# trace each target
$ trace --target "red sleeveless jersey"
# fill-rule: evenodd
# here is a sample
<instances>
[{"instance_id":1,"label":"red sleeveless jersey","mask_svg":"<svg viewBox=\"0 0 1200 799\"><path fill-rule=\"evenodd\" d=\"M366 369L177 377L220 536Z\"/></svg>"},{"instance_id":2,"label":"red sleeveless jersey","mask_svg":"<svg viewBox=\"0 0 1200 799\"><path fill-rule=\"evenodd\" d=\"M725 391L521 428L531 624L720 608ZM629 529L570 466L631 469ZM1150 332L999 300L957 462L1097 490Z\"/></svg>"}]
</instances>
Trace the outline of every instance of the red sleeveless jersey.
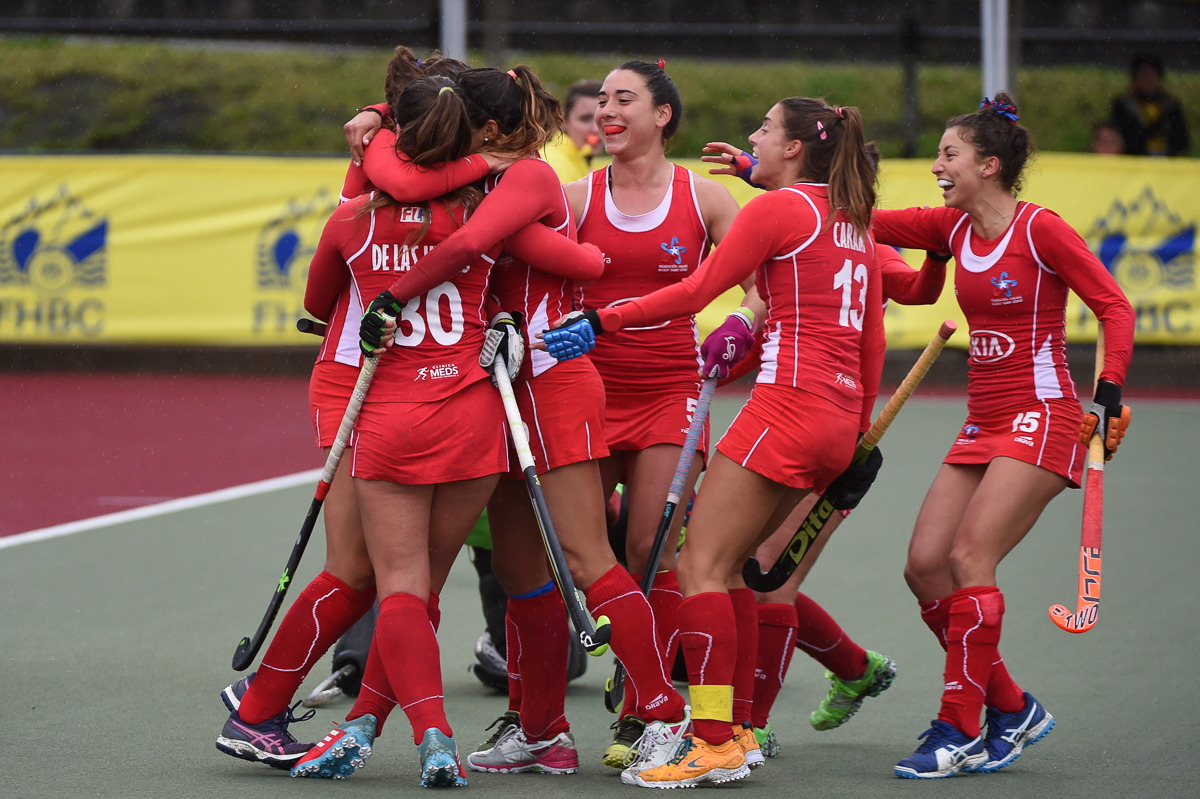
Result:
<instances>
[{"instance_id":1,"label":"red sleeveless jersey","mask_svg":"<svg viewBox=\"0 0 1200 799\"><path fill-rule=\"evenodd\" d=\"M508 311L519 310L524 315L526 329L532 334L551 329L560 317L572 310L575 282L565 277L548 273L505 251L499 258L492 276L491 294L501 309ZM539 159L524 159L511 169L520 169L521 184L524 191L536 191L556 197L553 213L537 220L573 241L577 241L577 231L569 203L556 174L548 163ZM558 363L548 352L529 348L522 371L526 377L540 375ZM487 180L485 191L489 194L496 189L507 172Z\"/></svg>"},{"instance_id":2,"label":"red sleeveless jersey","mask_svg":"<svg viewBox=\"0 0 1200 799\"><path fill-rule=\"evenodd\" d=\"M325 341L318 359L358 365L362 361L358 348L358 324L366 306L396 278L397 273L406 271L463 223L463 208L448 211L438 203L431 210L416 206L391 206L358 216L371 197L363 196L340 205L326 225L310 266L304 307L317 318L329 320ZM484 306L491 269L499 250L498 246L463 270L458 276L406 302L397 322L396 344L382 355L366 402L424 402L445 398L487 375L478 362L487 322ZM430 212L430 226L419 243L409 244Z\"/></svg>"},{"instance_id":3,"label":"red sleeveless jersey","mask_svg":"<svg viewBox=\"0 0 1200 799\"><path fill-rule=\"evenodd\" d=\"M691 172L675 165L672 183L659 206L647 214L631 216L622 213L614 204L608 181L609 168L592 173L587 201L579 223L578 240L596 245L605 255L605 272L599 280L580 289L578 296L583 309L599 309L617 306L677 283L696 271L709 250L710 240L701 215ZM669 389L697 381L700 364L695 318L690 315L642 328L630 328L600 338L589 356L602 376L607 390L639 391Z\"/></svg>"},{"instance_id":4,"label":"red sleeveless jersey","mask_svg":"<svg viewBox=\"0 0 1200 799\"><path fill-rule=\"evenodd\" d=\"M1052 211L1021 201L1008 228L998 240L986 241L973 232L969 214L953 208L911 209L877 212L874 224L875 237L882 243L952 253L956 258L955 293L970 328L969 413L977 417L1056 398L1077 398L1066 360L1065 317L1068 290L1074 290L1105 324L1106 350L1103 378L1123 385L1132 349L1134 313L1114 279L1071 227Z\"/></svg>"}]
</instances>

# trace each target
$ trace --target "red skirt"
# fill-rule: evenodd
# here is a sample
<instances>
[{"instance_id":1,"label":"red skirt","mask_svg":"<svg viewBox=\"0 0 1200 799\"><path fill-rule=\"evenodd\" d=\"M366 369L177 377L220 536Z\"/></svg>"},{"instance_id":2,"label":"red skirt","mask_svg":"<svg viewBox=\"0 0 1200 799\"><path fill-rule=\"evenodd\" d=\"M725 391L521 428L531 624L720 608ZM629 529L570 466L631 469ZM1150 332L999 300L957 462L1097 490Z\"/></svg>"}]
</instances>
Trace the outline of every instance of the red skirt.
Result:
<instances>
[{"instance_id":1,"label":"red skirt","mask_svg":"<svg viewBox=\"0 0 1200 799\"><path fill-rule=\"evenodd\" d=\"M742 466L780 484L799 489L810 489L820 492L850 464L857 441L859 414L841 408L825 398L791 387L757 384L747 402L717 445L717 450Z\"/></svg>"},{"instance_id":2,"label":"red skirt","mask_svg":"<svg viewBox=\"0 0 1200 799\"><path fill-rule=\"evenodd\" d=\"M1008 457L1038 466L1066 478L1072 488L1079 488L1087 449L1077 441L1083 414L1078 400L1060 398L1040 401L1031 405L977 418L968 417L944 460L947 464L987 464L995 457Z\"/></svg>"},{"instance_id":3,"label":"red skirt","mask_svg":"<svg viewBox=\"0 0 1200 799\"><path fill-rule=\"evenodd\" d=\"M310 380L309 393L310 411L319 447L325 448L332 447L360 372L360 368L330 360L316 363Z\"/></svg>"},{"instance_id":4,"label":"red skirt","mask_svg":"<svg viewBox=\"0 0 1200 799\"><path fill-rule=\"evenodd\" d=\"M604 431L605 407L605 390L600 377L590 360L581 358L561 362L536 377L514 383L514 391L523 422L526 426L537 473L542 474L558 467L605 457L609 454ZM515 451L510 446L509 455L511 466L507 478L523 479Z\"/></svg>"}]
</instances>

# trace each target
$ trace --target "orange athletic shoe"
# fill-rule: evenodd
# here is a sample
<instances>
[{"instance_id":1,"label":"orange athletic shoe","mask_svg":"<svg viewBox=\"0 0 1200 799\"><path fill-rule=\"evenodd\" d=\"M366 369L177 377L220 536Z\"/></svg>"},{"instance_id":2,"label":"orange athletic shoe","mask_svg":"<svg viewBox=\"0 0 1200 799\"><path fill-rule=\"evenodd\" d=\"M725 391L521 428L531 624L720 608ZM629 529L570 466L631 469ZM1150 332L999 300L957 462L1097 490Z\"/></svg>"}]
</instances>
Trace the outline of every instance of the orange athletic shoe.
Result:
<instances>
[{"instance_id":1,"label":"orange athletic shoe","mask_svg":"<svg viewBox=\"0 0 1200 799\"><path fill-rule=\"evenodd\" d=\"M639 772L634 778L636 784L642 787L670 789L680 787L692 787L707 782L718 784L749 777L750 771L738 742L733 740L717 745L710 744L692 734L686 737L671 760L660 766Z\"/></svg>"},{"instance_id":2,"label":"orange athletic shoe","mask_svg":"<svg viewBox=\"0 0 1200 799\"><path fill-rule=\"evenodd\" d=\"M746 761L747 766L751 769L757 769L765 764L765 758L755 735L752 726L733 725L734 740L738 745Z\"/></svg>"}]
</instances>

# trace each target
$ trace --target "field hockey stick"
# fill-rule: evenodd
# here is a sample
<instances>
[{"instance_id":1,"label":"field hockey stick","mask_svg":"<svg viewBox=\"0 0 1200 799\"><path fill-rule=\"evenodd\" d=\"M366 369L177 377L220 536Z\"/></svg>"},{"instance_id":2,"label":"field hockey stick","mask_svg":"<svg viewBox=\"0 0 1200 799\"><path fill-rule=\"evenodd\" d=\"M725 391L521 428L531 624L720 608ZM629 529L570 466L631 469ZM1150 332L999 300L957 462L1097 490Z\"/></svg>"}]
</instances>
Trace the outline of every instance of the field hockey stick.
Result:
<instances>
[{"instance_id":1,"label":"field hockey stick","mask_svg":"<svg viewBox=\"0 0 1200 799\"><path fill-rule=\"evenodd\" d=\"M235 671L243 671L251 665L269 632L286 596L290 585L313 530L324 500L327 495L354 427L378 362L378 354L366 357L334 442L326 460L315 494L290 555L264 616L252 638L245 637L239 642L233 657L232 666Z\"/></svg>"},{"instance_id":2,"label":"field hockey stick","mask_svg":"<svg viewBox=\"0 0 1200 799\"><path fill-rule=\"evenodd\" d=\"M1098 621L1101 587L1104 465L1105 457L1102 425L1098 424L1089 442L1087 462L1087 473L1084 497L1080 547L1077 609L1074 614L1061 604L1052 605L1048 611L1052 622L1064 631L1077 634L1089 631ZM1099 328L1096 349L1095 380L1098 384L1103 369L1105 354L1104 334L1102 324Z\"/></svg>"},{"instance_id":3,"label":"field hockey stick","mask_svg":"<svg viewBox=\"0 0 1200 799\"><path fill-rule=\"evenodd\" d=\"M654 538L652 549L640 582L640 590L648 597L653 585L659 563L664 552L677 507L682 497L695 453L699 447L717 382L716 378L705 378L703 382L697 405L694 411L685 441L669 491L664 511ZM618 660L612 677L606 681L604 700L606 710L616 714L623 702L623 689L626 673L622 663Z\"/></svg>"},{"instance_id":4,"label":"field hockey stick","mask_svg":"<svg viewBox=\"0 0 1200 799\"><path fill-rule=\"evenodd\" d=\"M311 334L322 337L326 334L327 325L312 319L305 317L297 319L296 326L299 332Z\"/></svg>"},{"instance_id":5,"label":"field hockey stick","mask_svg":"<svg viewBox=\"0 0 1200 799\"><path fill-rule=\"evenodd\" d=\"M826 494L822 494L769 571L764 573L757 558L751 556L743 566L742 575L748 587L760 593L768 593L783 586L802 561L836 510ZM920 383L958 326L951 320L946 320L858 444L853 459L855 463L862 463L878 443L903 406Z\"/></svg>"},{"instance_id":6,"label":"field hockey stick","mask_svg":"<svg viewBox=\"0 0 1200 799\"><path fill-rule=\"evenodd\" d=\"M598 617L595 624L581 602L555 530L537 474L526 427L521 418L504 359L498 354L493 364L493 372L502 401L522 472L554 578L583 647L592 656L600 656L607 652L611 638L611 626L607 616Z\"/></svg>"}]
</instances>

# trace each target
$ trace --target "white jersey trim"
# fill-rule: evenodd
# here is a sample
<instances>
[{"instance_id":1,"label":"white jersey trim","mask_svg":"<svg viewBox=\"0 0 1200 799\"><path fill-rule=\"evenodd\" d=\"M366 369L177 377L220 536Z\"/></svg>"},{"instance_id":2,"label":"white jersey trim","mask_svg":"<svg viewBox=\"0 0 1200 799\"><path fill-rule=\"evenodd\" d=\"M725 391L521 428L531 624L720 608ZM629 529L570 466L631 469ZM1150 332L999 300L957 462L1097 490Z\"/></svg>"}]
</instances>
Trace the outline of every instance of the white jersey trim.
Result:
<instances>
[{"instance_id":1,"label":"white jersey trim","mask_svg":"<svg viewBox=\"0 0 1200 799\"><path fill-rule=\"evenodd\" d=\"M1037 251L1032 238L1032 221L1044 208L1038 207L1029 218L1027 225L1027 239L1029 247L1035 261L1040 268L1052 274L1057 274L1054 270L1044 263Z\"/></svg>"},{"instance_id":2,"label":"white jersey trim","mask_svg":"<svg viewBox=\"0 0 1200 799\"><path fill-rule=\"evenodd\" d=\"M376 218L374 209L370 214L370 223L368 232L365 241L360 249L346 261L347 265L351 263L366 250L372 241ZM371 194L373 199L374 193Z\"/></svg>"},{"instance_id":3,"label":"white jersey trim","mask_svg":"<svg viewBox=\"0 0 1200 799\"><path fill-rule=\"evenodd\" d=\"M672 202L675 179L675 174L673 170L671 182L660 204L654 209L644 214L638 215L628 215L618 209L613 198L607 180L605 182L605 200L604 204L606 217L611 224L620 231L631 233L642 233L654 230L663 224L669 214Z\"/></svg>"},{"instance_id":4,"label":"white jersey trim","mask_svg":"<svg viewBox=\"0 0 1200 799\"><path fill-rule=\"evenodd\" d=\"M785 187L780 191L790 191L799 195L807 202L813 211L816 218L816 225L813 232L807 240L798 248L788 253L774 257L772 260L783 260L791 258L812 244L821 231L823 222L821 215L815 204L807 194L797 189L790 187ZM798 184L801 185L826 185L824 184Z\"/></svg>"},{"instance_id":5,"label":"white jersey trim","mask_svg":"<svg viewBox=\"0 0 1200 799\"><path fill-rule=\"evenodd\" d=\"M710 240L709 232L706 225L696 191L695 180L695 174L686 169L688 175L690 191L695 211L701 227L705 234L705 245L702 249L702 254L708 250L707 246Z\"/></svg>"},{"instance_id":6,"label":"white jersey trim","mask_svg":"<svg viewBox=\"0 0 1200 799\"><path fill-rule=\"evenodd\" d=\"M335 354L334 361L353 366L360 366L362 357L359 347L359 331L356 326L352 324L350 320L361 319L365 312L356 280L351 269L349 296L346 312L338 339Z\"/></svg>"},{"instance_id":7,"label":"white jersey trim","mask_svg":"<svg viewBox=\"0 0 1200 799\"><path fill-rule=\"evenodd\" d=\"M1008 245L1017 226L1017 223L1028 207L1028 204L1024 204L1002 239L988 256L976 256L972 250L970 242L971 230L970 225L965 232L963 243L959 256L959 263L968 271L974 273L980 273L988 271L1004 256ZM955 227L955 231L968 216L964 216Z\"/></svg>"}]
</instances>

